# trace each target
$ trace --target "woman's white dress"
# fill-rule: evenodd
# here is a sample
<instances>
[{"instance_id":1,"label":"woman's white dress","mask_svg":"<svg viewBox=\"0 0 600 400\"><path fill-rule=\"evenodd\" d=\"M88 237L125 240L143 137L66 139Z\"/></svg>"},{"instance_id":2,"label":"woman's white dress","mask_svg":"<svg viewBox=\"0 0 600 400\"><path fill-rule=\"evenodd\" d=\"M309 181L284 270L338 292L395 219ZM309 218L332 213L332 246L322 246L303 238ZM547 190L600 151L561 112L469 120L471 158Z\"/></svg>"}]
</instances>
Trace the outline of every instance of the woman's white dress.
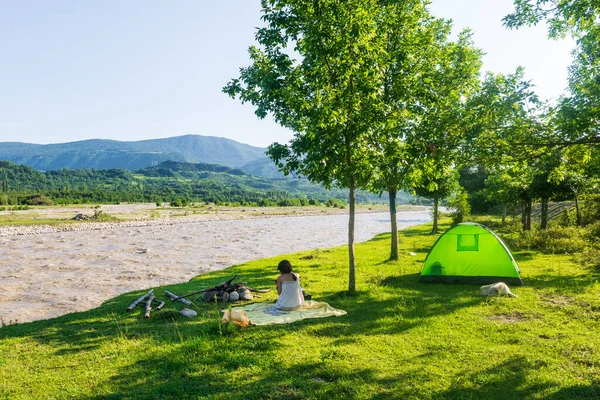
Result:
<instances>
[{"instance_id":1,"label":"woman's white dress","mask_svg":"<svg viewBox=\"0 0 600 400\"><path fill-rule=\"evenodd\" d=\"M280 310L285 311L292 311L298 309L304 302L304 298L300 284L299 279L295 280L282 282L281 286L282 290L276 302L275 307Z\"/></svg>"}]
</instances>

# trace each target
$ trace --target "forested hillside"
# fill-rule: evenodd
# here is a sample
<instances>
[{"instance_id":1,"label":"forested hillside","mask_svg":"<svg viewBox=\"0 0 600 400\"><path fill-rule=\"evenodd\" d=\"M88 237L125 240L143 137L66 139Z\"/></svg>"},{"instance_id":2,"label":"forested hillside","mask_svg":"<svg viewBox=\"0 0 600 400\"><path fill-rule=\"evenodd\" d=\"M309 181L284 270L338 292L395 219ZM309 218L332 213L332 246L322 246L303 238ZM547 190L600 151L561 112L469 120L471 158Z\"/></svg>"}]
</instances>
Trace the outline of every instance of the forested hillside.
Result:
<instances>
[{"instance_id":1,"label":"forested hillside","mask_svg":"<svg viewBox=\"0 0 600 400\"><path fill-rule=\"evenodd\" d=\"M131 172L124 169L114 169L98 170L94 169L60 170L41 172L29 166L17 165L9 161L0 161L0 205L37 204L62 204L132 202L175 202L182 203L202 201L220 203L231 203L259 205L297 205L329 201L335 199L339 205L345 201L348 193L344 190L326 190L303 179L267 179L247 174L241 170L213 164L197 164L168 161L155 166ZM357 195L361 202L383 202L387 199L363 192ZM405 195L400 201L409 202L412 197Z\"/></svg>"}]
</instances>

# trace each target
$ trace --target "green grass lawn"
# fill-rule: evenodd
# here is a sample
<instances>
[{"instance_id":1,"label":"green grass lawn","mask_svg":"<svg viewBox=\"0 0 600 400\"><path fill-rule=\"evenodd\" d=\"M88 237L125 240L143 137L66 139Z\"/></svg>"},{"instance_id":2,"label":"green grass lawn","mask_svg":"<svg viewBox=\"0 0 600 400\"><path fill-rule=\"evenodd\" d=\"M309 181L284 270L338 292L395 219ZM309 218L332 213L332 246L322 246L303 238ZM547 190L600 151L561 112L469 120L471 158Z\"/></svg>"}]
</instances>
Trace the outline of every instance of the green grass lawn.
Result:
<instances>
[{"instance_id":1,"label":"green grass lawn","mask_svg":"<svg viewBox=\"0 0 600 400\"><path fill-rule=\"evenodd\" d=\"M301 275L302 284L315 300L325 301L348 312L347 316L303 321L287 325L242 328L220 325L217 305L197 303L198 318L185 319L177 313L184 305L172 302L145 320L141 308L126 314L127 305L145 291L129 293L108 301L97 309L49 320L19 325L9 325L0 329L0 398L13 399L329 399L600 399L600 271L579 265L573 255L547 255L530 252L515 253L525 286L511 288L518 298L481 298L477 286L425 284L417 283L418 274L427 252L437 237L429 234L429 225L401 231L401 260L388 263L389 234L380 235L368 242L357 245L357 295L347 296L347 252L345 247L286 255ZM247 263L198 277L187 283L154 289L161 294L166 289L181 294L209 287L236 274L252 287L274 287L279 257ZM257 301L275 301L276 293L272 292Z\"/></svg>"}]
</instances>

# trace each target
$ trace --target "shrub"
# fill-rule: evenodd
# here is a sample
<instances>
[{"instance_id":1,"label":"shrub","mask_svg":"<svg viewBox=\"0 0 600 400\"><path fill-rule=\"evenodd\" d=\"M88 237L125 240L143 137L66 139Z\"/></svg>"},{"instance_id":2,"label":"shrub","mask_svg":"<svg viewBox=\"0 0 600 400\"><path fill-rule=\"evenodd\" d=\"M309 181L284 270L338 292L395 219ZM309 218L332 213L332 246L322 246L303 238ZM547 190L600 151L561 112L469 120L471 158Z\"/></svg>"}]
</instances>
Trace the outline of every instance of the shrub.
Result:
<instances>
[{"instance_id":1,"label":"shrub","mask_svg":"<svg viewBox=\"0 0 600 400\"><path fill-rule=\"evenodd\" d=\"M42 194L34 194L36 195L31 195L26 197L23 201L24 204L29 205L52 205L53 203L51 199Z\"/></svg>"},{"instance_id":2,"label":"shrub","mask_svg":"<svg viewBox=\"0 0 600 400\"><path fill-rule=\"evenodd\" d=\"M451 215L453 221L453 225L456 225L462 222L470 216L471 209L470 204L468 200L468 194L464 191L460 191L453 196L448 202L448 207L454 210L450 215Z\"/></svg>"},{"instance_id":3,"label":"shrub","mask_svg":"<svg viewBox=\"0 0 600 400\"><path fill-rule=\"evenodd\" d=\"M184 207L188 205L189 204L189 200L185 199L176 199L172 201L171 201L170 205L173 207Z\"/></svg>"},{"instance_id":4,"label":"shrub","mask_svg":"<svg viewBox=\"0 0 600 400\"><path fill-rule=\"evenodd\" d=\"M274 202L268 199L262 199L258 202L258 206L262 207L266 207L275 205Z\"/></svg>"},{"instance_id":5,"label":"shrub","mask_svg":"<svg viewBox=\"0 0 600 400\"><path fill-rule=\"evenodd\" d=\"M296 198L287 198L282 200L281 199L278 203L278 206L283 206L281 207L288 206L300 206L301 204L300 199Z\"/></svg>"},{"instance_id":6,"label":"shrub","mask_svg":"<svg viewBox=\"0 0 600 400\"><path fill-rule=\"evenodd\" d=\"M343 200L333 198L335 199L329 199L326 204L328 206L333 207L337 207L344 206L345 204Z\"/></svg>"},{"instance_id":7,"label":"shrub","mask_svg":"<svg viewBox=\"0 0 600 400\"><path fill-rule=\"evenodd\" d=\"M600 219L600 195L588 195L583 197L580 203L580 210L582 221L582 225L587 225L595 222Z\"/></svg>"},{"instance_id":8,"label":"shrub","mask_svg":"<svg viewBox=\"0 0 600 400\"><path fill-rule=\"evenodd\" d=\"M574 257L574 261L582 265L588 265L593 267L596 271L600 272L600 250L596 249L590 249L581 253Z\"/></svg>"},{"instance_id":9,"label":"shrub","mask_svg":"<svg viewBox=\"0 0 600 400\"><path fill-rule=\"evenodd\" d=\"M600 239L600 221L597 221L597 222L588 226L588 228L590 235L592 238L593 239Z\"/></svg>"},{"instance_id":10,"label":"shrub","mask_svg":"<svg viewBox=\"0 0 600 400\"><path fill-rule=\"evenodd\" d=\"M582 228L572 227L553 227L546 230L541 230L523 231L517 234L510 234L505 237L513 248L538 250L545 253L552 254L577 253L585 250L590 246L588 230Z\"/></svg>"},{"instance_id":11,"label":"shrub","mask_svg":"<svg viewBox=\"0 0 600 400\"><path fill-rule=\"evenodd\" d=\"M103 213L103 211L98 209L94 210L94 215L91 219L98 222L111 222L118 221L118 218L112 215Z\"/></svg>"}]
</instances>

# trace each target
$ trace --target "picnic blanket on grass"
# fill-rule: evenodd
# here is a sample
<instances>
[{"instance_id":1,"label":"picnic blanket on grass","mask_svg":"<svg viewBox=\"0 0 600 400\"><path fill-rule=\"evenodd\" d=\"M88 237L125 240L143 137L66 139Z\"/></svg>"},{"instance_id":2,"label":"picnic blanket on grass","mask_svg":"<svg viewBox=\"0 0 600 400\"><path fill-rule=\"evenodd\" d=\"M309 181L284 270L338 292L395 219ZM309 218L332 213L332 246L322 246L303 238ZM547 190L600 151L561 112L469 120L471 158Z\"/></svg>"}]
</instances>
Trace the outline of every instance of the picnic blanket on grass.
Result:
<instances>
[{"instance_id":1,"label":"picnic blanket on grass","mask_svg":"<svg viewBox=\"0 0 600 400\"><path fill-rule=\"evenodd\" d=\"M241 307L236 307L232 309L242 311L246 314L252 325L286 324L305 319L314 318L321 318L333 316L338 316L347 315L346 311L336 309L330 306L328 303L309 300L304 302L303 306L300 309L292 311L283 311L276 309L274 303L259 303L251 304Z\"/></svg>"}]
</instances>

